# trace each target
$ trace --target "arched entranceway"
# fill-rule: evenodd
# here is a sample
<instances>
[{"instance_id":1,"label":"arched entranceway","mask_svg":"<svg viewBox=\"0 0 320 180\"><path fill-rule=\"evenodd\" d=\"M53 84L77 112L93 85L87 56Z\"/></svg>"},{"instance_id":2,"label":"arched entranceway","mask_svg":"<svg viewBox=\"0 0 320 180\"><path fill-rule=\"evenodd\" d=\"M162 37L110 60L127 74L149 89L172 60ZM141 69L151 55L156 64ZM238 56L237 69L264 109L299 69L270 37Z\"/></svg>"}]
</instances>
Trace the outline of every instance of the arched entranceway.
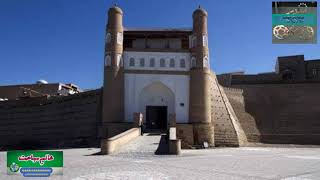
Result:
<instances>
[{"instance_id":1,"label":"arched entranceway","mask_svg":"<svg viewBox=\"0 0 320 180\"><path fill-rule=\"evenodd\" d=\"M173 92L167 86L160 82L154 82L142 89L142 90L139 97L140 111L144 113L145 121L146 128L151 129L166 129L167 127L168 114L170 113L174 113L175 111L175 97Z\"/></svg>"}]
</instances>

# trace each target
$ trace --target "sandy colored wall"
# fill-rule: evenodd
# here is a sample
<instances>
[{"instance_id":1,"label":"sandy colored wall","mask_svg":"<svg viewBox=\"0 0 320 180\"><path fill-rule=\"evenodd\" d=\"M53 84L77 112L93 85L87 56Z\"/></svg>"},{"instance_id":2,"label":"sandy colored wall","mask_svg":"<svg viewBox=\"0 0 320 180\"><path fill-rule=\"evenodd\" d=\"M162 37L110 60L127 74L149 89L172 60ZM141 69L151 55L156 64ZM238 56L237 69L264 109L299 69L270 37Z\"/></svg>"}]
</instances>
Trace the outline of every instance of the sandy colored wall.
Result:
<instances>
[{"instance_id":1,"label":"sandy colored wall","mask_svg":"<svg viewBox=\"0 0 320 180\"><path fill-rule=\"evenodd\" d=\"M255 85L235 85L231 88L241 89L243 93L233 93L225 89L228 97L241 123L241 125L247 134L256 132L260 132L261 136L261 141L267 143L282 143L305 144L320 144L320 104L319 100L320 84L312 83L305 83L303 84L269 84L265 85L261 84Z\"/></svg>"},{"instance_id":2,"label":"sandy colored wall","mask_svg":"<svg viewBox=\"0 0 320 180\"><path fill-rule=\"evenodd\" d=\"M228 88L224 87L223 89L227 96L229 101L232 106L235 113L246 135L249 142L260 142L260 132L256 124L255 118L245 110L245 106L244 102L243 91L242 89Z\"/></svg>"},{"instance_id":3,"label":"sandy colored wall","mask_svg":"<svg viewBox=\"0 0 320 180\"><path fill-rule=\"evenodd\" d=\"M211 88L210 86L211 94L211 115L212 123L214 126L214 130L215 146L240 146L246 143L247 139L245 134L241 127L236 115L224 91L222 86L219 85L215 74L212 72L211 79Z\"/></svg>"},{"instance_id":4,"label":"sandy colored wall","mask_svg":"<svg viewBox=\"0 0 320 180\"><path fill-rule=\"evenodd\" d=\"M101 90L100 89L68 96L52 97L48 99L46 97L40 98L31 98L22 100L2 102L0 104L0 147L5 148L9 147L14 148L47 147L60 147L91 146L98 145L99 141L97 140L99 123L101 123Z\"/></svg>"},{"instance_id":5,"label":"sandy colored wall","mask_svg":"<svg viewBox=\"0 0 320 180\"><path fill-rule=\"evenodd\" d=\"M111 154L116 153L120 150L122 146L128 143L141 135L141 129L139 128L132 128L115 136L107 139L102 139L101 142L101 153L104 154Z\"/></svg>"},{"instance_id":6,"label":"sandy colored wall","mask_svg":"<svg viewBox=\"0 0 320 180\"><path fill-rule=\"evenodd\" d=\"M194 143L193 132L193 125L191 124L176 124L177 136L180 140L181 138L181 144L182 148L186 149L191 148L191 147Z\"/></svg>"}]
</instances>

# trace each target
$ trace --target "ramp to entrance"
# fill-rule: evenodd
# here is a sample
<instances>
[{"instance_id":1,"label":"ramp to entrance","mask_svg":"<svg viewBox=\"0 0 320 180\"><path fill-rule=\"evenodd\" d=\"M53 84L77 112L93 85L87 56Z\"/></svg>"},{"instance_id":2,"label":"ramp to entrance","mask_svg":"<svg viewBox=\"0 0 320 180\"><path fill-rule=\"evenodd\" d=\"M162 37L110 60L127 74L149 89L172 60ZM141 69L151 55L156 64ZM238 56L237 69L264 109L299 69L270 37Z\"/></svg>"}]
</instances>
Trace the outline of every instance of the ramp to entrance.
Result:
<instances>
[{"instance_id":1,"label":"ramp to entrance","mask_svg":"<svg viewBox=\"0 0 320 180\"><path fill-rule=\"evenodd\" d=\"M128 158L143 157L143 156L147 157L150 156L154 156L156 151L158 148L160 142L161 136L162 135L164 135L160 133L145 133L144 135L139 137L135 139L123 146L121 148L118 152L112 156L120 156Z\"/></svg>"}]
</instances>

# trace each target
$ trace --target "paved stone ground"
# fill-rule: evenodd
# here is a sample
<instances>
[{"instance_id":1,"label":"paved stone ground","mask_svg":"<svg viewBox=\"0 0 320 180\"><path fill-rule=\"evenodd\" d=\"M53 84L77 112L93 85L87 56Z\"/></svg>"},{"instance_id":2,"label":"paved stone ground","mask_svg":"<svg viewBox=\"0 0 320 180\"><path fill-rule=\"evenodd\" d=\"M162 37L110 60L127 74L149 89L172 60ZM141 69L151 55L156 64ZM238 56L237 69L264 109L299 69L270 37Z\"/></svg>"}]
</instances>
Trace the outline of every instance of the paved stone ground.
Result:
<instances>
[{"instance_id":1,"label":"paved stone ground","mask_svg":"<svg viewBox=\"0 0 320 180\"><path fill-rule=\"evenodd\" d=\"M111 156L114 156L112 157L130 158L134 158L138 157L143 158L148 158L156 156L154 153L157 149L160 141L161 135L157 134L154 134L148 133L146 134L145 134L141 137L134 140L123 147L117 154Z\"/></svg>"},{"instance_id":2,"label":"paved stone ground","mask_svg":"<svg viewBox=\"0 0 320 180\"><path fill-rule=\"evenodd\" d=\"M99 180L104 179L203 179L270 179L295 180L301 180L320 179L320 147L308 147L304 146L294 147L288 146L266 147L219 148L204 150L184 150L182 156L167 155L163 156L153 155L161 136L143 136L133 141L122 149L118 154L109 156L92 154L99 152L99 148L81 149L64 149L64 175L51 177L47 179L60 179L87 180L95 179ZM6 175L6 152L0 152L0 179L27 179L20 177Z\"/></svg>"}]
</instances>

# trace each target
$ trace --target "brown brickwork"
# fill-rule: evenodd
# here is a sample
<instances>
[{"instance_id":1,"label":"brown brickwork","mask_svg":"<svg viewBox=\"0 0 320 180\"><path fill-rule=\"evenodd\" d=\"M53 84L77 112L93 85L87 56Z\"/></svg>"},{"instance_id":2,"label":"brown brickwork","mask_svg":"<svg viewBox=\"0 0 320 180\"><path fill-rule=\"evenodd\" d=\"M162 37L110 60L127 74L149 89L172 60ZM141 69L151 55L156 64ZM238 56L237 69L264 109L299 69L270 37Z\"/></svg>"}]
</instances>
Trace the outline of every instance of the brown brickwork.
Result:
<instances>
[{"instance_id":1,"label":"brown brickwork","mask_svg":"<svg viewBox=\"0 0 320 180\"><path fill-rule=\"evenodd\" d=\"M103 125L105 126L102 126L101 133L101 138L109 138L119 134L129 129L134 127L134 123L120 122L116 122L118 123L108 123Z\"/></svg>"},{"instance_id":2,"label":"brown brickwork","mask_svg":"<svg viewBox=\"0 0 320 180\"><path fill-rule=\"evenodd\" d=\"M108 10L108 21L106 31L107 35L109 34L111 38L109 42L106 41L105 58L109 55L111 62L109 66L105 61L104 71L103 106L103 112L102 116L103 128L108 128L109 134L113 134L113 130L110 129L108 123L120 123L124 121L124 76L122 63L118 57L122 57L123 49L122 42L118 43L119 40L118 33L123 34L122 18L123 12L119 7L114 6Z\"/></svg>"},{"instance_id":3,"label":"brown brickwork","mask_svg":"<svg viewBox=\"0 0 320 180\"><path fill-rule=\"evenodd\" d=\"M211 123L193 123L193 127L194 143L196 145L203 145L204 142L206 142L211 146L213 147L215 145L214 138L214 131L213 127Z\"/></svg>"},{"instance_id":4,"label":"brown brickwork","mask_svg":"<svg viewBox=\"0 0 320 180\"><path fill-rule=\"evenodd\" d=\"M243 92L241 89L228 88L224 87L226 88L223 88L228 98L228 99L231 104L236 115L239 120L242 127L247 137L249 142L260 142L260 138L261 138L259 129L257 127L256 122L254 118L250 113L246 112L244 101Z\"/></svg>"},{"instance_id":5,"label":"brown brickwork","mask_svg":"<svg viewBox=\"0 0 320 180\"><path fill-rule=\"evenodd\" d=\"M196 38L196 44L191 49L192 59L194 58L196 62L195 66L191 67L190 74L190 97L189 116L190 122L192 122L194 126L193 132L194 136L194 144L198 145L202 145L204 142L208 142L210 146L214 146L214 142L213 129L211 122L211 111L210 107L211 101L206 97L210 97L210 69L207 67L205 67L203 61L205 57L208 57L208 47L203 45L203 35L207 36L207 12L203 9L199 8L193 12L193 32L192 36Z\"/></svg>"},{"instance_id":6,"label":"brown brickwork","mask_svg":"<svg viewBox=\"0 0 320 180\"><path fill-rule=\"evenodd\" d=\"M211 110L212 122L214 125L214 130L215 146L238 146L242 145L246 143L247 139L237 118L229 101L224 92L222 87L218 84L216 76L213 72L211 75L211 88L210 86L211 93L210 97L211 103Z\"/></svg>"},{"instance_id":7,"label":"brown brickwork","mask_svg":"<svg viewBox=\"0 0 320 180\"><path fill-rule=\"evenodd\" d=\"M193 125L191 124L183 124L180 123L176 124L177 131L177 135L178 139L181 139L181 144L182 148L186 149L191 148L192 145L194 145L193 129Z\"/></svg>"},{"instance_id":8,"label":"brown brickwork","mask_svg":"<svg viewBox=\"0 0 320 180\"><path fill-rule=\"evenodd\" d=\"M32 98L21 100L0 102L0 147L6 148L8 147L21 149L33 147L37 148L42 147L52 147L56 148L67 147L92 146L99 146L98 135L98 128L101 123L101 89L73 95L52 97L48 99L45 97L37 98Z\"/></svg>"},{"instance_id":9,"label":"brown brickwork","mask_svg":"<svg viewBox=\"0 0 320 180\"><path fill-rule=\"evenodd\" d=\"M237 103L233 103L237 100L229 93L227 93L229 99L232 99L234 109L242 108L244 110L236 111L237 115L247 134L251 134L252 132L256 132L256 128L260 131L261 137L261 142L270 143L281 143L304 144L320 144L320 125L319 121L320 113L318 96L320 91L320 84L272 84L264 85L260 84L254 85L241 85L233 86L231 87L243 90L242 96L243 100L243 104ZM244 107L235 107L241 105ZM252 122L254 117L255 123Z\"/></svg>"}]
</instances>

